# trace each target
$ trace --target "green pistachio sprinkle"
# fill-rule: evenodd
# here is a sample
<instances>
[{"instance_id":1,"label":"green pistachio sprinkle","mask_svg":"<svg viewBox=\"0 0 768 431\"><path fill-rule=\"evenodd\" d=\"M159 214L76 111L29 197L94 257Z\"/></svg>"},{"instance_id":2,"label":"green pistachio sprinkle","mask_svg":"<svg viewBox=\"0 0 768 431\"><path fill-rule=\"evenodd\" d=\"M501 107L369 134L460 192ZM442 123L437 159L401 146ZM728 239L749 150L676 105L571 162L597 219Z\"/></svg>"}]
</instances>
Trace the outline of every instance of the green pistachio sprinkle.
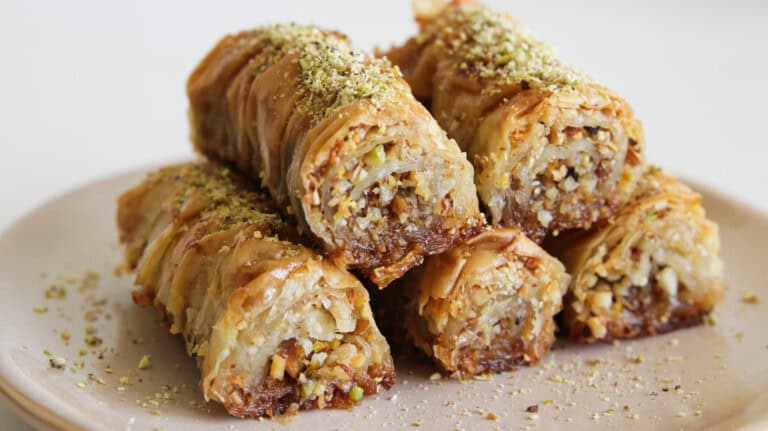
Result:
<instances>
[{"instance_id":1,"label":"green pistachio sprinkle","mask_svg":"<svg viewBox=\"0 0 768 431\"><path fill-rule=\"evenodd\" d=\"M511 85L520 85L527 88L534 85L556 89L562 87L572 87L589 80L585 75L561 61L553 48L537 39L511 17L482 6L467 8L457 8L440 16L429 24L416 41L421 43L430 42L443 47L447 52L447 57L457 71L487 80L490 89Z\"/></svg>"},{"instance_id":2,"label":"green pistachio sprinkle","mask_svg":"<svg viewBox=\"0 0 768 431\"><path fill-rule=\"evenodd\" d=\"M349 393L349 399L355 402L357 402L361 400L364 392L362 388L358 386L354 386Z\"/></svg>"},{"instance_id":3,"label":"green pistachio sprinkle","mask_svg":"<svg viewBox=\"0 0 768 431\"><path fill-rule=\"evenodd\" d=\"M394 99L396 95L408 92L402 81L398 79L400 72L387 59L378 59L353 47L346 37L334 32L316 27L293 24L279 24L259 28L251 32L248 37L241 39L239 43L240 49L256 43L265 45L255 59L262 65L256 69L257 75L288 55L296 54L301 71L297 79L298 111L309 115L313 121L318 122L340 109L356 102L366 100L378 107L383 103Z\"/></svg>"},{"instance_id":4,"label":"green pistachio sprinkle","mask_svg":"<svg viewBox=\"0 0 768 431\"><path fill-rule=\"evenodd\" d=\"M168 182L175 182L178 186L172 201L174 211L179 211L194 197L202 198L207 201L201 215L201 220L217 220L222 231L236 224L256 224L262 226L265 232L277 231L281 225L281 219L266 195L253 191L253 187L234 174L227 168L215 163L194 163L178 166L174 166L162 169L151 175L149 181L153 183Z\"/></svg>"}]
</instances>

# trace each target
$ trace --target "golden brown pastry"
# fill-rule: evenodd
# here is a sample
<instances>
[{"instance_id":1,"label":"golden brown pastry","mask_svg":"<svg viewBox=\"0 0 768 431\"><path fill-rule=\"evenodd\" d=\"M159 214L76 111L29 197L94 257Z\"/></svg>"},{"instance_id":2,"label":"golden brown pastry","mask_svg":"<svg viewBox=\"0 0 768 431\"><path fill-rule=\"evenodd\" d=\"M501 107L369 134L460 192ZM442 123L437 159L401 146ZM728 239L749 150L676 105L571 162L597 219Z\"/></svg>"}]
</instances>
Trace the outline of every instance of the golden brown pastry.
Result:
<instances>
[{"instance_id":1,"label":"golden brown pastry","mask_svg":"<svg viewBox=\"0 0 768 431\"><path fill-rule=\"evenodd\" d=\"M629 198L642 170L644 138L640 123L633 118L631 108L622 98L560 60L552 48L535 38L512 17L473 2L455 1L444 8L433 7L418 16L421 27L420 34L386 53L387 57L402 70L416 97L426 104L440 124L468 155L475 168L475 180L480 198L493 224L519 227L534 240L540 241L547 233L576 228L584 228L615 213Z\"/></svg>"},{"instance_id":2,"label":"golden brown pastry","mask_svg":"<svg viewBox=\"0 0 768 431\"><path fill-rule=\"evenodd\" d=\"M717 225L707 219L699 195L673 177L652 168L643 176L632 202L605 225L586 233L577 233L554 239L546 246L562 260L573 279L566 298L562 321L566 334L571 338L581 342L627 338L659 333L699 324L723 296L722 263L719 257L720 244Z\"/></svg>"},{"instance_id":3,"label":"golden brown pastry","mask_svg":"<svg viewBox=\"0 0 768 431\"><path fill-rule=\"evenodd\" d=\"M138 186L124 193L118 201L118 223L121 242L126 246L126 267L136 270L136 284L142 287L133 294L137 304L152 304L163 313L172 333L183 336L189 354L196 357L202 375L200 385L205 398L223 404L230 414L243 417L275 416L303 409L348 407L357 403L363 395L373 394L394 384L394 372L388 344L379 331L371 314L368 293L356 278L307 248L281 239L293 236L264 195L251 191L253 186L217 164L191 163L160 169Z\"/></svg>"},{"instance_id":4,"label":"golden brown pastry","mask_svg":"<svg viewBox=\"0 0 768 431\"><path fill-rule=\"evenodd\" d=\"M421 261L425 255L438 253L480 230L481 221L470 162L419 102L414 99L407 84L389 62L371 57L354 48L342 34L313 27L293 25L273 25L224 37L195 69L188 81L193 144L204 155L233 164L253 178L259 178L285 212L296 214L301 231L314 237L328 254L342 266L361 269L382 287Z\"/></svg>"},{"instance_id":5,"label":"golden brown pastry","mask_svg":"<svg viewBox=\"0 0 768 431\"><path fill-rule=\"evenodd\" d=\"M404 300L402 304L403 328L409 340L431 357L442 371L463 379L480 374L510 370L520 365L537 363L549 349L555 340L555 325L553 317L561 309L562 299L569 281L562 264L516 229L489 229L460 246L442 254L428 257L423 265L414 269L402 280Z\"/></svg>"}]
</instances>

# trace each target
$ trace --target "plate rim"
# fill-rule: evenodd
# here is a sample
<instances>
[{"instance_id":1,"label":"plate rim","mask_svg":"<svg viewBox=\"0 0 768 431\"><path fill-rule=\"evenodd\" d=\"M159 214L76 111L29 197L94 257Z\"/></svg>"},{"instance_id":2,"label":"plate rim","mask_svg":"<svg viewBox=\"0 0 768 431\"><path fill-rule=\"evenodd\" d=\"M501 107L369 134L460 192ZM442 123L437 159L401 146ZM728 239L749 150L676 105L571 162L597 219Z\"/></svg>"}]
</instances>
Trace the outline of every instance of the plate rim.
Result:
<instances>
[{"instance_id":1,"label":"plate rim","mask_svg":"<svg viewBox=\"0 0 768 431\"><path fill-rule=\"evenodd\" d=\"M58 414L52 410L42 406L24 394L16 390L0 375L0 403L8 407L10 411L19 416L24 422L38 430L47 431L88 431L88 429L80 426L70 420L63 415Z\"/></svg>"}]
</instances>

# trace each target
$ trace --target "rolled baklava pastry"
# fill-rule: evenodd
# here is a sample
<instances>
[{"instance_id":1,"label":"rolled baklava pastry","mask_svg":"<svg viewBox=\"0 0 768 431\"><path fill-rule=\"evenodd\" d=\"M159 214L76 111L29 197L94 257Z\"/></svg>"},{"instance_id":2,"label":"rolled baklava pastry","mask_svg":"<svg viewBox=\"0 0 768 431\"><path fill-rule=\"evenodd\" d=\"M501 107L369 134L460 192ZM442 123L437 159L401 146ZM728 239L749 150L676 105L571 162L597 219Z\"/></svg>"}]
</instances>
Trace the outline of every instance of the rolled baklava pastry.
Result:
<instances>
[{"instance_id":1,"label":"rolled baklava pastry","mask_svg":"<svg viewBox=\"0 0 768 431\"><path fill-rule=\"evenodd\" d=\"M475 169L475 180L480 198L493 224L519 227L532 239L539 241L548 233L575 228L586 228L598 220L611 216L628 200L642 171L644 138L640 123L634 119L630 106L616 94L560 60L552 48L536 39L512 17L472 2L456 1L443 8L433 8L419 16L422 32L385 55L402 70L416 97L426 104L440 124L467 154Z\"/></svg>"},{"instance_id":2,"label":"rolled baklava pastry","mask_svg":"<svg viewBox=\"0 0 768 431\"><path fill-rule=\"evenodd\" d=\"M385 60L376 59L354 48L343 35L317 28L294 25L273 25L224 37L203 60L188 79L192 140L196 148L206 156L233 164L249 176L260 179L285 212L296 215L301 231L313 237L340 266L361 269L382 287L431 254L440 252L480 230L481 222L471 164L423 106L415 100L398 70Z\"/></svg>"},{"instance_id":3,"label":"rolled baklava pastry","mask_svg":"<svg viewBox=\"0 0 768 431\"><path fill-rule=\"evenodd\" d=\"M276 416L305 409L351 407L365 395L374 394L393 385L395 377L389 347L372 318L368 293L356 278L304 246L281 239L292 234L262 195L255 193L247 182L214 163L194 163L165 168L149 176L142 184L124 193L118 201L118 223L121 242L126 246L126 267L136 270L136 284L141 286L133 295L139 305L153 304L162 313L172 333L182 335L189 354L196 357L202 375L200 385L205 398L222 404L230 414L242 417Z\"/></svg>"},{"instance_id":4,"label":"rolled baklava pastry","mask_svg":"<svg viewBox=\"0 0 768 431\"><path fill-rule=\"evenodd\" d=\"M722 265L719 255L720 244L717 225L706 218L700 196L671 176L652 169L642 178L637 192L630 204L605 225L587 233L579 233L551 239L555 244L549 249L562 260L572 277L570 289L566 296L562 322L568 337L581 342L589 342L656 334L699 324L723 296Z\"/></svg>"},{"instance_id":5,"label":"rolled baklava pastry","mask_svg":"<svg viewBox=\"0 0 768 431\"><path fill-rule=\"evenodd\" d=\"M562 299L570 280L562 264L515 228L487 230L458 247L442 254L428 257L423 265L412 270L404 279L403 328L408 339L432 358L443 372L462 378L487 373L495 373L538 362L549 349L555 340L555 325L553 317L561 309Z\"/></svg>"}]
</instances>

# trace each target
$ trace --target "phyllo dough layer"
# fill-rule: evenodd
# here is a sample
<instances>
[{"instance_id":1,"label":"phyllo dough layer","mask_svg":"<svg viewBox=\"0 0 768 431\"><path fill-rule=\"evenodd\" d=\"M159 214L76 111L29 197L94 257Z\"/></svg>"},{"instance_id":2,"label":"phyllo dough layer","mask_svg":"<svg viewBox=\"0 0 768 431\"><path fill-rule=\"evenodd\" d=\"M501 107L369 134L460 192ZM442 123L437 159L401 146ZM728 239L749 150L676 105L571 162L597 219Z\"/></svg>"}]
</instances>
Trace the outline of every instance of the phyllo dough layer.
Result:
<instances>
[{"instance_id":1,"label":"phyllo dough layer","mask_svg":"<svg viewBox=\"0 0 768 431\"><path fill-rule=\"evenodd\" d=\"M415 100L398 70L387 61L376 59L357 50L338 32L296 25L273 25L224 37L203 60L188 79L192 139L197 149L207 156L233 164L253 178L259 178L285 212L296 215L301 230L314 237L339 265L362 270L382 287L422 261L423 256L440 252L479 231L481 219L470 162L420 103Z\"/></svg>"},{"instance_id":2,"label":"phyllo dough layer","mask_svg":"<svg viewBox=\"0 0 768 431\"><path fill-rule=\"evenodd\" d=\"M450 5L418 17L422 31L403 45L387 52L386 56L401 68L416 97L426 104L440 124L467 154L475 169L475 180L481 200L494 224L520 227L532 239L539 241L548 233L575 228L584 228L615 213L629 198L641 172L644 159L644 138L640 123L634 119L629 105L616 94L560 60L551 48L534 37L513 18L473 2L455 1Z\"/></svg>"},{"instance_id":3,"label":"phyllo dough layer","mask_svg":"<svg viewBox=\"0 0 768 431\"><path fill-rule=\"evenodd\" d=\"M282 221L267 197L253 191L252 185L217 164L193 163L164 168L121 196L118 203L118 223L121 241L126 247L126 267L136 270L136 302L142 305L151 303L163 313L172 333L183 336L189 354L195 356L202 374L200 384L204 397L223 404L230 414L243 417L272 416L303 409L348 407L357 403L363 395L373 394L394 384L394 372L388 344L379 331L371 314L368 293L356 278L306 247L286 240L295 237L292 227Z\"/></svg>"},{"instance_id":4,"label":"phyllo dough layer","mask_svg":"<svg viewBox=\"0 0 768 431\"><path fill-rule=\"evenodd\" d=\"M402 282L404 299L398 307L391 310L392 315L403 312L403 327L408 339L432 358L441 370L461 378L487 373L509 370L521 365L537 363L550 348L555 339L555 325L553 317L561 309L562 299L569 281L563 265L516 229L489 229L460 246L442 254L428 257L423 265L411 271Z\"/></svg>"},{"instance_id":5,"label":"phyllo dough layer","mask_svg":"<svg viewBox=\"0 0 768 431\"><path fill-rule=\"evenodd\" d=\"M562 321L567 336L582 342L627 338L660 333L701 323L723 295L722 273L723 267L719 257L720 243L717 225L707 219L699 195L673 177L652 168L645 174L631 203L603 226L586 233L577 233L554 239L546 246L562 260L572 277L570 289L566 297Z\"/></svg>"}]
</instances>

